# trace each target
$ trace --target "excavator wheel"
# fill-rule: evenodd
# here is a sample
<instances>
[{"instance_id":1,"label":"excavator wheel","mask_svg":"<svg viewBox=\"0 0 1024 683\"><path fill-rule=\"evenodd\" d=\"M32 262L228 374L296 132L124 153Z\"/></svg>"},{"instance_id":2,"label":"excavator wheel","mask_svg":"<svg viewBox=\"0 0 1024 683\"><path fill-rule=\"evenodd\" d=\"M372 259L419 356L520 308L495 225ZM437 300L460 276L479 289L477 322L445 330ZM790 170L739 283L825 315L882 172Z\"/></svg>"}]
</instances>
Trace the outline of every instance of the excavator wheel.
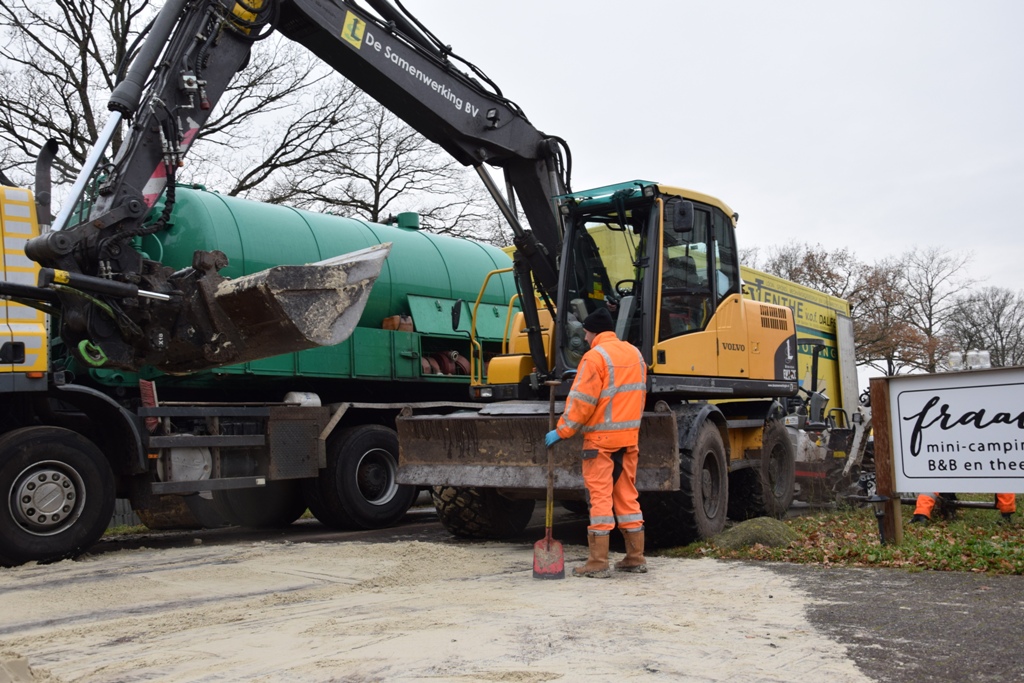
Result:
<instances>
[{"instance_id":1,"label":"excavator wheel","mask_svg":"<svg viewBox=\"0 0 1024 683\"><path fill-rule=\"evenodd\" d=\"M536 501L529 499L509 499L499 494L497 490L486 488L435 486L431 491L434 504L441 522L448 531L457 537L498 540L517 536L525 530L532 516Z\"/></svg>"},{"instance_id":2,"label":"excavator wheel","mask_svg":"<svg viewBox=\"0 0 1024 683\"><path fill-rule=\"evenodd\" d=\"M691 451L680 453L680 490L669 493L642 492L640 502L644 515L648 538L656 545L674 545L687 544L697 540L709 539L722 531L726 522L729 493L728 467L724 443L717 427L710 422L704 422Z\"/></svg>"},{"instance_id":3,"label":"excavator wheel","mask_svg":"<svg viewBox=\"0 0 1024 683\"><path fill-rule=\"evenodd\" d=\"M793 500L795 480L795 452L785 426L776 419L766 424L763 434L762 454L758 467L738 470L730 474L728 516L737 521L763 516L781 518L785 516Z\"/></svg>"}]
</instances>

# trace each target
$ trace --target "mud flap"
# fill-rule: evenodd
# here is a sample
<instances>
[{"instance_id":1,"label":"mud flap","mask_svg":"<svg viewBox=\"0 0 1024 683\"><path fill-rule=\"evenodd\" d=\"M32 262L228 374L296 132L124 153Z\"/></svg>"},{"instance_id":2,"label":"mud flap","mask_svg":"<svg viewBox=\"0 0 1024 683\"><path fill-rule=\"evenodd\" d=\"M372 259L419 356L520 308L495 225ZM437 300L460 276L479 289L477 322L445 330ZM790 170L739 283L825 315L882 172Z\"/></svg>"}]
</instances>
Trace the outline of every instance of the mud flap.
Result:
<instances>
[{"instance_id":1,"label":"mud flap","mask_svg":"<svg viewBox=\"0 0 1024 683\"><path fill-rule=\"evenodd\" d=\"M400 456L398 481L403 484L488 487L545 490L547 457L544 436L548 429L547 402L489 406L481 412L443 415L402 416L397 419ZM644 414L640 434L637 488L642 491L670 491L679 489L678 432L674 415L670 412L649 412ZM581 467L582 438L578 436L558 442L554 448L554 489L559 490L584 489Z\"/></svg>"}]
</instances>

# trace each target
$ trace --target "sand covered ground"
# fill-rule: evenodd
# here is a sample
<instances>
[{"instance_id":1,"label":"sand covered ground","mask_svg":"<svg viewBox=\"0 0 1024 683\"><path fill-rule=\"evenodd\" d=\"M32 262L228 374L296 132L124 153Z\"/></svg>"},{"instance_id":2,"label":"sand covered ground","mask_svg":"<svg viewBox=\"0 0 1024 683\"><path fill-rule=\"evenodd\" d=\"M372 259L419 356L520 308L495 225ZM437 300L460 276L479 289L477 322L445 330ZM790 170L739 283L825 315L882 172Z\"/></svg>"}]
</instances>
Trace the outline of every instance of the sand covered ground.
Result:
<instances>
[{"instance_id":1,"label":"sand covered ground","mask_svg":"<svg viewBox=\"0 0 1024 683\"><path fill-rule=\"evenodd\" d=\"M619 574L608 580L575 579L543 581L532 578L532 549L520 544L401 541L390 543L258 543L112 552L80 560L0 570L0 681L120 682L139 681L655 681L866 681L844 647L812 626L806 617L812 599L790 579L762 567L706 560L650 558L650 574ZM584 558L585 547L565 546L568 564Z\"/></svg>"}]
</instances>

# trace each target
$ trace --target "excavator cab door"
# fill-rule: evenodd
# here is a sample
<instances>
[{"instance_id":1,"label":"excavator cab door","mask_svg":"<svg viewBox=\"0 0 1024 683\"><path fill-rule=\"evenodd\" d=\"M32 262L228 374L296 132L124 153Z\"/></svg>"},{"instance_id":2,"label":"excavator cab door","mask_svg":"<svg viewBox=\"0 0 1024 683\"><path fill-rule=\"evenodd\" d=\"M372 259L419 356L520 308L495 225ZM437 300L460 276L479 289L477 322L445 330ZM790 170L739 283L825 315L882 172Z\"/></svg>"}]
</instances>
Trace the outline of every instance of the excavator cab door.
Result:
<instances>
[{"instance_id":1,"label":"excavator cab door","mask_svg":"<svg viewBox=\"0 0 1024 683\"><path fill-rule=\"evenodd\" d=\"M743 376L741 368L747 366L739 357L746 352L745 328L739 296L739 272L732 219L718 208L673 197L666 197L660 254L661 272L656 335L655 372L661 374L716 376Z\"/></svg>"}]
</instances>

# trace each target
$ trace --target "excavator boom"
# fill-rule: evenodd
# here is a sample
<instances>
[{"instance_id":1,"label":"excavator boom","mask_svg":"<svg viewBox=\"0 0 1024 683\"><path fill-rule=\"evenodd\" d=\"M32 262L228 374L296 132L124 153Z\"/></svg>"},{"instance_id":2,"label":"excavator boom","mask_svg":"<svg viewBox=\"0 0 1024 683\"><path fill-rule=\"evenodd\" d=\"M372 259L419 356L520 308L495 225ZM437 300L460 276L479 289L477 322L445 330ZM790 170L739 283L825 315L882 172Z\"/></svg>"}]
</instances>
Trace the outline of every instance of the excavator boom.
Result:
<instances>
[{"instance_id":1,"label":"excavator boom","mask_svg":"<svg viewBox=\"0 0 1024 683\"><path fill-rule=\"evenodd\" d=\"M228 287L216 272L227 264L219 252L197 252L192 268L174 272L139 252L137 239L169 228L176 172L234 75L247 66L254 45L276 29L301 44L462 163L475 167L512 226L520 253L515 270L522 290L555 293L560 223L552 198L565 192L563 142L536 131L516 105L456 66L448 48L385 0L371 0L375 15L351 2L315 0L168 0L155 20L145 42L108 102L111 116L53 226L54 230L29 242L25 253L61 279L53 280L61 306L61 338L87 362L128 369L150 366L169 372L187 372L310 347L313 339L295 331L306 325L299 317L310 307L289 307L254 291L246 306L260 301L260 313L227 305L216 292ZM329 302L311 308L336 310L339 320L361 312L365 299L314 288ZM484 166L500 167L532 229L519 226L515 198L502 196ZM538 367L546 373L534 297L527 296L523 302L537 350ZM125 140L108 165L101 164L107 144L126 122ZM258 327L269 338L249 339L248 326ZM345 276L300 279L345 281L350 294L355 291ZM367 292L377 274L371 273L359 285ZM318 296L303 288L302 301ZM79 202L87 186L96 190Z\"/></svg>"}]
</instances>

